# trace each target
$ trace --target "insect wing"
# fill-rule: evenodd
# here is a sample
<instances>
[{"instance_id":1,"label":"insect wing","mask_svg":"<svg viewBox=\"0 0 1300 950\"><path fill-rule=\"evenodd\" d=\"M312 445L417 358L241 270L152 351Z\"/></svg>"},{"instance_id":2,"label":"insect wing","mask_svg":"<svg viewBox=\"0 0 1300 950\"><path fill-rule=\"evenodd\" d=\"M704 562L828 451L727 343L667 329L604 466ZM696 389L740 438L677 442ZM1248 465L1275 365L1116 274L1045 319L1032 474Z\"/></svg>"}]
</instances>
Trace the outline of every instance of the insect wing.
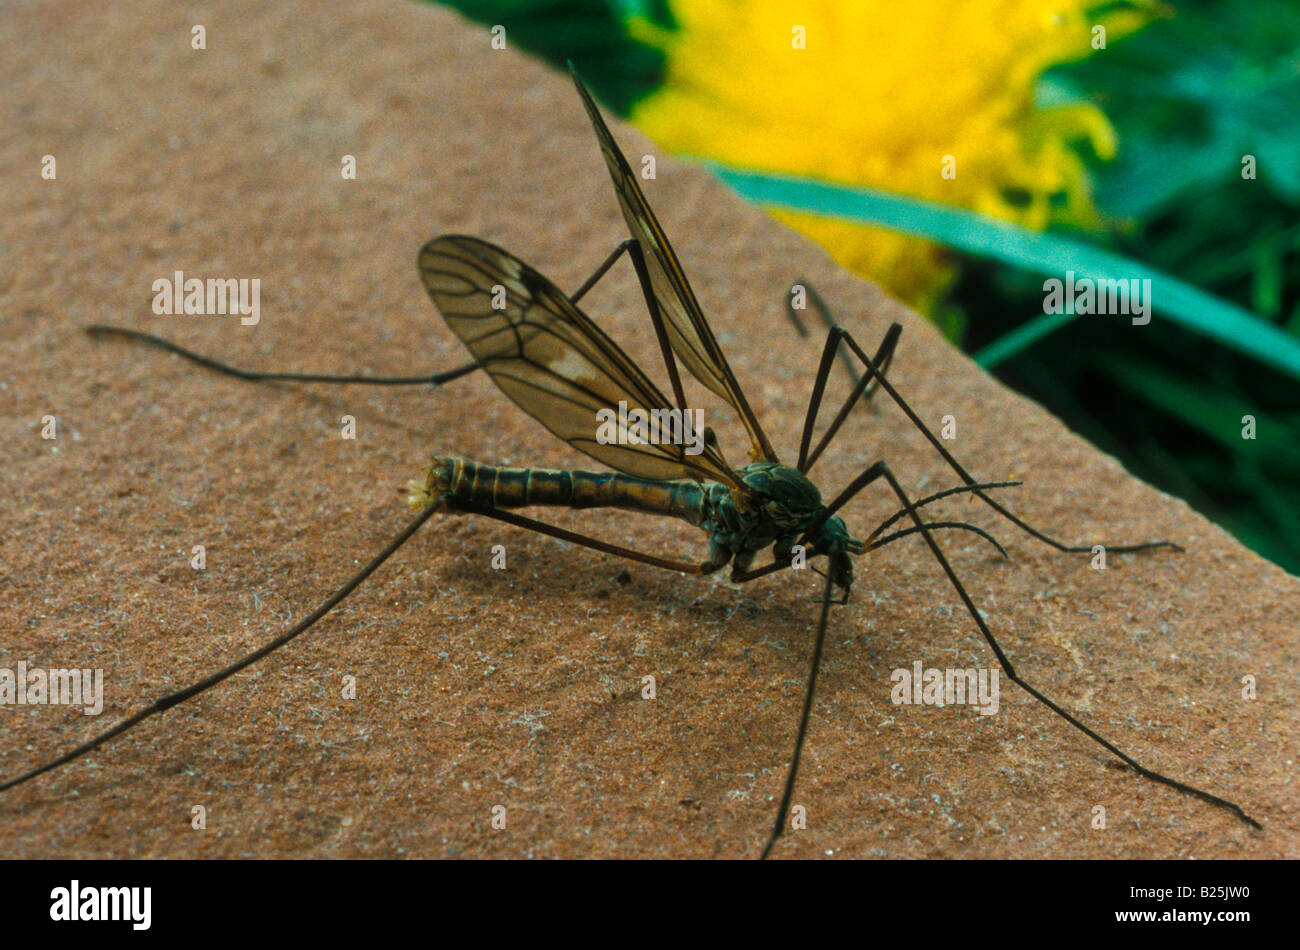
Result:
<instances>
[{"instance_id":1,"label":"insect wing","mask_svg":"<svg viewBox=\"0 0 1300 950\"><path fill-rule=\"evenodd\" d=\"M664 320L671 348L696 378L735 409L750 436L753 460L777 461L777 456L749 405L706 320L667 237L644 196L628 163L615 142L594 101L574 70L573 77L598 138L627 225L644 253L653 293Z\"/></svg>"},{"instance_id":2,"label":"insect wing","mask_svg":"<svg viewBox=\"0 0 1300 950\"><path fill-rule=\"evenodd\" d=\"M677 412L634 362L559 289L534 269L504 250L476 238L448 234L431 241L420 250L417 267L431 297L449 325L478 362L513 402L574 448L624 473L647 479L709 479L731 485L739 484L719 450L699 433L691 437L701 448L700 454L688 455L683 444L635 444L619 421L622 402L628 414L637 409L646 412ZM597 440L600 410L611 410L617 441L605 443Z\"/></svg>"}]
</instances>

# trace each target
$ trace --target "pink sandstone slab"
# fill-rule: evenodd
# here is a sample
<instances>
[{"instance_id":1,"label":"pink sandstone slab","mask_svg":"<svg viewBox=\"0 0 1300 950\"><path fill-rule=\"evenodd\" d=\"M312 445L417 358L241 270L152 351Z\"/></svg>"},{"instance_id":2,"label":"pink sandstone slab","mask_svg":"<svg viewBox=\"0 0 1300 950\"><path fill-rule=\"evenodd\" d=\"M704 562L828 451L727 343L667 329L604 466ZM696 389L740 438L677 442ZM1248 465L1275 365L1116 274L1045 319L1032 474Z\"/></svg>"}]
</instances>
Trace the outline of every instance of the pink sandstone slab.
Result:
<instances>
[{"instance_id":1,"label":"pink sandstone slab","mask_svg":"<svg viewBox=\"0 0 1300 950\"><path fill-rule=\"evenodd\" d=\"M8 135L0 141L5 213L0 217L4 532L0 532L2 665L102 668L106 683L101 717L54 705L0 709L0 776L19 773L266 641L316 605L408 522L404 487L436 452L517 465L592 467L475 376L436 391L249 384L197 370L172 355L82 333L94 321L145 329L242 366L293 371L417 374L460 365L465 353L428 302L413 265L418 246L438 232L472 233L510 248L566 288L575 288L625 232L587 120L568 78L515 51L492 52L485 31L447 10L394 1L344 5L221 3L206 14L207 50L190 49L191 17L163 0L88 6L64 1L1 8ZM1007 682L998 714L890 703L891 670L912 667L990 667L994 660L919 539L904 540L860 561L852 603L835 611L797 794L809 826L778 845L778 856L991 857L1296 857L1297 582L1176 500L1134 479L1040 408L1001 387L916 316L693 168L660 155L658 178L646 186L741 382L785 460L793 457L821 341L799 341L783 319L783 296L800 276L814 283L857 338L872 346L895 319L906 328L891 377L930 425L955 417L954 451L980 479L1024 478L1007 502L1033 524L1078 543L1169 537L1187 552L1111 556L1106 572L1037 544L976 503L953 500L942 511L993 530L1013 555L1005 564L968 533L941 540L1020 672L1147 765L1240 802L1264 824L1259 833L1222 811L1138 778ZM805 684L820 578L793 572L745 585L655 571L478 518L437 518L320 626L275 656L69 766L0 796L0 857L756 856L774 814ZM857 414L814 474L828 495L881 456L918 494L956 481L896 409L880 401ZM261 320L152 314L152 282L174 273L259 278ZM628 513L559 513L557 523L666 556L704 557L698 530ZM621 263L583 305L648 366L656 352L632 272ZM844 512L860 535L897 508L888 492L873 486ZM715 401L702 403L735 464L745 455L739 430ZM653 147L617 122L614 134L634 159ZM43 416L58 417L58 439L41 439ZM57 180L40 179L45 154L57 157ZM206 546L206 570L190 569L192 546ZM357 180L340 177L342 156L356 156ZM507 570L491 569L495 544L506 546ZM341 439L342 416L355 417L357 438ZM643 676L655 677L657 699L642 700ZM1243 699L1242 677L1258 680L1258 698ZM207 830L192 829L193 807L205 808Z\"/></svg>"}]
</instances>

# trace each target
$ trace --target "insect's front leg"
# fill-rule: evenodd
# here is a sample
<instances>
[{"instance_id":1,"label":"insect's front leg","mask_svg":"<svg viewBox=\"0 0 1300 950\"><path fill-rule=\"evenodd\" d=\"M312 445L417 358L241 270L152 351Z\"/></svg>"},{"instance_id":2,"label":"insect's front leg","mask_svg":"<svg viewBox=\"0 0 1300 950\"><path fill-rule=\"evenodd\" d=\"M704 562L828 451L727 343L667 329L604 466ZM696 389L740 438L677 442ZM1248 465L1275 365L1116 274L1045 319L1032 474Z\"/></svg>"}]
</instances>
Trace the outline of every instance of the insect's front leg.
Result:
<instances>
[{"instance_id":1,"label":"insect's front leg","mask_svg":"<svg viewBox=\"0 0 1300 950\"><path fill-rule=\"evenodd\" d=\"M868 356L849 331L837 326L829 331L823 361L829 361L842 341L865 366L868 371L864 379L877 379L880 386L950 466L968 486L975 486L978 482L955 458L919 417L882 373L881 363ZM1036 539L1062 552L1092 554L1094 545L1072 545L1062 542L1031 526L981 490L972 489L973 493L1000 514ZM1119 545L1105 544L1106 549L1115 554L1165 547L1180 551L1182 547L1170 541L1157 540L1146 542ZM826 446L827 442L825 436L811 459ZM846 405L839 415L844 415L850 406ZM815 392L816 399L820 402L820 394Z\"/></svg>"},{"instance_id":2,"label":"insect's front leg","mask_svg":"<svg viewBox=\"0 0 1300 950\"><path fill-rule=\"evenodd\" d=\"M887 482L925 542L1008 678L1064 720L1117 757L1139 775L1228 810L1257 830L1262 826L1235 803L1147 768L1082 722L1070 712L1027 682L1016 670L935 540L929 525L923 522L912 501L885 462L879 461L865 469L826 509L826 518L869 484L881 479Z\"/></svg>"}]
</instances>

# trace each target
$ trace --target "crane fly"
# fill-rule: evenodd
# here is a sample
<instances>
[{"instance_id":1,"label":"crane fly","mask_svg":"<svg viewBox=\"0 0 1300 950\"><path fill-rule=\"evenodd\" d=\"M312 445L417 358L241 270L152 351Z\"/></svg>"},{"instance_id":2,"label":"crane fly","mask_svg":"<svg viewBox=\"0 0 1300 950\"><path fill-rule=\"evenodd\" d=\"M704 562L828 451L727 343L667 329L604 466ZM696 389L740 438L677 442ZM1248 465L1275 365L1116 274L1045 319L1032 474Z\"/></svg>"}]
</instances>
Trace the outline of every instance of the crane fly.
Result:
<instances>
[{"instance_id":1,"label":"crane fly","mask_svg":"<svg viewBox=\"0 0 1300 950\"><path fill-rule=\"evenodd\" d=\"M853 584L853 560L904 536L920 535L1008 678L1142 776L1231 811L1253 827L1261 827L1239 805L1144 767L1019 676L935 540L936 530L971 530L1006 553L986 531L965 522L925 522L919 510L942 498L968 492L1035 539L1066 552L1091 553L1092 547L1061 543L1021 520L987 493L1016 482L979 482L949 453L888 380L886 373L902 330L892 324L873 357L831 319L793 467L783 464L744 395L702 311L672 247L589 93L570 64L573 79L598 140L630 237L622 241L580 288L570 296L508 251L473 237L447 234L429 241L418 253L420 279L452 331L468 348L474 362L447 372L425 377L375 377L264 373L235 369L148 334L111 327L88 327L94 333L122 335L163 347L210 368L242 378L348 383L441 384L482 369L507 397L561 440L614 471L604 472L506 467L450 456L434 456L422 480L411 483L411 504L419 513L389 545L307 617L259 649L188 687L171 694L68 753L0 786L4 790L82 756L139 723L208 689L291 641L336 606L435 514L483 516L676 573L707 575L730 565L732 581L746 582L820 558L826 565L806 690L775 821L760 854L767 858L787 825L833 603L846 603ZM960 478L963 484L913 500L882 458L874 461L827 503L808 474L855 406L880 390L887 395ZM709 539L704 560L672 560L606 542L515 513L515 509L541 506L619 509L681 519L703 530ZM637 275L672 391L667 397L626 353L578 307L578 302L625 252ZM693 430L677 363L734 411L748 436L748 462L736 469L728 462L711 429ZM597 437L599 413L620 407L649 416L677 411L686 422L680 437L656 442L638 438L620 421L615 440ZM889 489L902 507L861 539L835 514L862 490L879 482ZM811 439L836 354L861 363L852 390L814 448ZM1177 546L1168 541L1106 546L1113 553ZM772 561L755 568L759 553L771 549ZM885 533L903 518L908 526Z\"/></svg>"}]
</instances>

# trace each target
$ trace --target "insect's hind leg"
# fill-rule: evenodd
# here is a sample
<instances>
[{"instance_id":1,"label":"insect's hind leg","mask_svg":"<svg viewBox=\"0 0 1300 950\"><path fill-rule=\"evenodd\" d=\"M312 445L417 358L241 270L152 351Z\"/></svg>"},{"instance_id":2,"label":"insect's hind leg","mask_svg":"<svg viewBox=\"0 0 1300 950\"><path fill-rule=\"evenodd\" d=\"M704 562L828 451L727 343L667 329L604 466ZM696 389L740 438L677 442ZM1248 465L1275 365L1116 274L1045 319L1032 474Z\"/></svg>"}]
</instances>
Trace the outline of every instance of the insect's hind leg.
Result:
<instances>
[{"instance_id":1,"label":"insect's hind leg","mask_svg":"<svg viewBox=\"0 0 1300 950\"><path fill-rule=\"evenodd\" d=\"M876 361L870 358L847 330L837 327L828 332L826 352L833 352L842 340L867 368L867 378L878 378L881 387L900 408L918 431L922 433L935 449L967 485L976 485L977 481L940 442L882 373ZM1024 521L981 490L974 490L974 494L1004 517L1034 538L1060 551L1068 553L1093 553L1093 545L1071 545L1050 536ZM1160 548L1182 551L1182 547L1166 539L1146 542L1117 545L1107 544L1103 545L1109 553L1125 553ZM817 452L825 447L827 440L824 436ZM820 393L814 392L814 396L820 401ZM845 415L849 404L839 414Z\"/></svg>"},{"instance_id":2,"label":"insect's hind leg","mask_svg":"<svg viewBox=\"0 0 1300 950\"><path fill-rule=\"evenodd\" d=\"M712 560L696 563L662 558L606 542L521 515L505 509L461 505L446 508L456 513L480 515L609 554L625 558L668 570L692 574L710 574L724 566L726 562L716 563ZM434 499L434 504L445 507L446 497Z\"/></svg>"},{"instance_id":3,"label":"insect's hind leg","mask_svg":"<svg viewBox=\"0 0 1300 950\"><path fill-rule=\"evenodd\" d=\"M374 377L358 375L334 375L254 371L237 368L189 350L156 335L126 328L104 325L90 325L83 328L90 336L117 336L137 341L180 356L198 365L219 373L247 381L279 381L348 384L391 385L430 385L439 386L477 370L479 364L471 363L445 372L419 376L389 377Z\"/></svg>"},{"instance_id":4,"label":"insect's hind leg","mask_svg":"<svg viewBox=\"0 0 1300 950\"><path fill-rule=\"evenodd\" d=\"M44 773L76 760L146 720L194 697L281 648L310 628L356 589L412 536L438 509L432 505L415 516L397 536L314 611L266 644L242 657L224 668L186 687L160 697L148 707L66 753L10 780L0 783L0 793Z\"/></svg>"},{"instance_id":5,"label":"insect's hind leg","mask_svg":"<svg viewBox=\"0 0 1300 950\"><path fill-rule=\"evenodd\" d=\"M478 370L480 366L476 361L444 372L415 376L376 376L270 372L241 369L192 351L156 335L132 329L107 325L94 324L83 328L90 336L116 336L142 343L177 355L207 369L246 381L286 381L290 382L374 385L427 385L440 386ZM570 298L575 304L594 286L625 251L632 238L620 243Z\"/></svg>"}]
</instances>

